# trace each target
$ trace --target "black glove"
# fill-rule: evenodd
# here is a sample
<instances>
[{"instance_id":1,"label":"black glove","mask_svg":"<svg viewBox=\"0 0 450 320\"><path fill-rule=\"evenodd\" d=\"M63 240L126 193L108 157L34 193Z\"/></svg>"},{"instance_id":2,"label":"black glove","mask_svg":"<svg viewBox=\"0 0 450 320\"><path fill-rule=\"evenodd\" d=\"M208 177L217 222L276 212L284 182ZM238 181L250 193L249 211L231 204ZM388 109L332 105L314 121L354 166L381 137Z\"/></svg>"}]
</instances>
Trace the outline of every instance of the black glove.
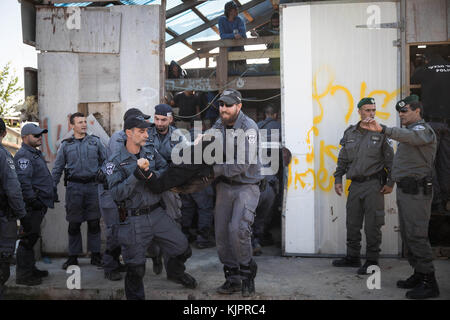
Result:
<instances>
[{"instance_id":1,"label":"black glove","mask_svg":"<svg viewBox=\"0 0 450 320\"><path fill-rule=\"evenodd\" d=\"M27 207L28 207L34 210L41 210L46 207L39 199L35 198L34 199L27 201Z\"/></svg>"},{"instance_id":2,"label":"black glove","mask_svg":"<svg viewBox=\"0 0 450 320\"><path fill-rule=\"evenodd\" d=\"M133 173L134 176L139 180L143 181L147 181L151 173L151 170L144 171L142 170L137 166Z\"/></svg>"}]
</instances>

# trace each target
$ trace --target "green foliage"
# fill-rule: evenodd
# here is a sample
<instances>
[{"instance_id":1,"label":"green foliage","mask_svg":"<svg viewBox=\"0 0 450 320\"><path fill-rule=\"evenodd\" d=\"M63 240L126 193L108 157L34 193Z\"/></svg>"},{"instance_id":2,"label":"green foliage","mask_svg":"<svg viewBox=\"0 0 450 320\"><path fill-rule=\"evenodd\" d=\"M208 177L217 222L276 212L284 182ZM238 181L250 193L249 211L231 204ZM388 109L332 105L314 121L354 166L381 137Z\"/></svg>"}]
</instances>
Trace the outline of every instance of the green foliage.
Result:
<instances>
[{"instance_id":1,"label":"green foliage","mask_svg":"<svg viewBox=\"0 0 450 320\"><path fill-rule=\"evenodd\" d=\"M18 78L12 70L11 72L11 62L8 62L0 71L0 116L9 115L7 114L14 110L14 100L19 92L23 91L24 89L18 85ZM22 103L20 101L15 104Z\"/></svg>"}]
</instances>

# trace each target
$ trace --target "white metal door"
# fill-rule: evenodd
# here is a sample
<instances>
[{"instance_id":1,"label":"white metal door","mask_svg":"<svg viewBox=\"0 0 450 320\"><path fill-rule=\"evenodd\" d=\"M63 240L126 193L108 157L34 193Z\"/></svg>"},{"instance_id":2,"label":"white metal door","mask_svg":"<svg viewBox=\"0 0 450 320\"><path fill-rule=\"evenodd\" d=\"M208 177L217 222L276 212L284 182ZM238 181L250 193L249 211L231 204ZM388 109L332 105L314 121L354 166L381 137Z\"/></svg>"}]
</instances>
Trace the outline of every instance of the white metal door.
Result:
<instances>
[{"instance_id":1,"label":"white metal door","mask_svg":"<svg viewBox=\"0 0 450 320\"><path fill-rule=\"evenodd\" d=\"M338 197L334 191L334 174L339 148L339 142L345 129L359 120L356 104L363 96L372 96L376 100L378 120L389 126L398 125L395 104L400 94L400 82L398 60L398 48L394 44L398 37L398 30L392 25L387 28L356 27L378 24L394 23L398 21L396 2L362 2L358 3L324 2L320 3L281 5L281 58L282 104L284 135L284 144L291 150L293 158L289 168L289 177L283 213L283 252L287 255L323 255L346 254L346 214L345 210L346 196ZM398 255L400 250L399 242L397 208L394 195L385 197L386 223L383 229L382 255ZM363 255L365 251L364 234L363 230Z\"/></svg>"}]
</instances>

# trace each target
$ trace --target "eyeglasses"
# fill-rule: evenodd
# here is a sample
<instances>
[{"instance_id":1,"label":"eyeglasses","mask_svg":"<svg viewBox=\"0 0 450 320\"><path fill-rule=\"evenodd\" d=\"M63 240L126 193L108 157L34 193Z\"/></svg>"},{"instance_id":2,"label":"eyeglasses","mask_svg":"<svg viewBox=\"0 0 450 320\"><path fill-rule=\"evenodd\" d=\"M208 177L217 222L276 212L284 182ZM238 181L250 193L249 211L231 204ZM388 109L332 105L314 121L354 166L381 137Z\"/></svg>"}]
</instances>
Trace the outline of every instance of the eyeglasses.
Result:
<instances>
[{"instance_id":1,"label":"eyeglasses","mask_svg":"<svg viewBox=\"0 0 450 320\"><path fill-rule=\"evenodd\" d=\"M40 134L32 135L36 138L40 138L42 135L42 133Z\"/></svg>"},{"instance_id":2,"label":"eyeglasses","mask_svg":"<svg viewBox=\"0 0 450 320\"><path fill-rule=\"evenodd\" d=\"M397 112L402 113L406 113L410 111L409 109L401 109Z\"/></svg>"},{"instance_id":3,"label":"eyeglasses","mask_svg":"<svg viewBox=\"0 0 450 320\"><path fill-rule=\"evenodd\" d=\"M220 108L221 107L225 106L229 108L230 107L234 106L236 104L230 104L232 105L228 104L225 103L221 101L219 103Z\"/></svg>"}]
</instances>

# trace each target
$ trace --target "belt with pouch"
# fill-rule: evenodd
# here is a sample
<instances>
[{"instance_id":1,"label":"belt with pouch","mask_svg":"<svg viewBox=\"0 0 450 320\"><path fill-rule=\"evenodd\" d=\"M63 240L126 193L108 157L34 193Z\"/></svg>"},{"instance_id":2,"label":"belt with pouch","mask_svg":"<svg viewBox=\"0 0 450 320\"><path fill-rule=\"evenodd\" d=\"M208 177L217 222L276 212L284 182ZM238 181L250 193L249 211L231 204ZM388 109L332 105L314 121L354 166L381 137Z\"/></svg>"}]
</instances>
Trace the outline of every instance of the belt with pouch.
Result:
<instances>
[{"instance_id":1,"label":"belt with pouch","mask_svg":"<svg viewBox=\"0 0 450 320\"><path fill-rule=\"evenodd\" d=\"M145 215L149 214L160 207L164 209L165 209L165 205L160 201L150 206L144 208L136 209L128 209L127 212L129 216L138 216Z\"/></svg>"}]
</instances>

